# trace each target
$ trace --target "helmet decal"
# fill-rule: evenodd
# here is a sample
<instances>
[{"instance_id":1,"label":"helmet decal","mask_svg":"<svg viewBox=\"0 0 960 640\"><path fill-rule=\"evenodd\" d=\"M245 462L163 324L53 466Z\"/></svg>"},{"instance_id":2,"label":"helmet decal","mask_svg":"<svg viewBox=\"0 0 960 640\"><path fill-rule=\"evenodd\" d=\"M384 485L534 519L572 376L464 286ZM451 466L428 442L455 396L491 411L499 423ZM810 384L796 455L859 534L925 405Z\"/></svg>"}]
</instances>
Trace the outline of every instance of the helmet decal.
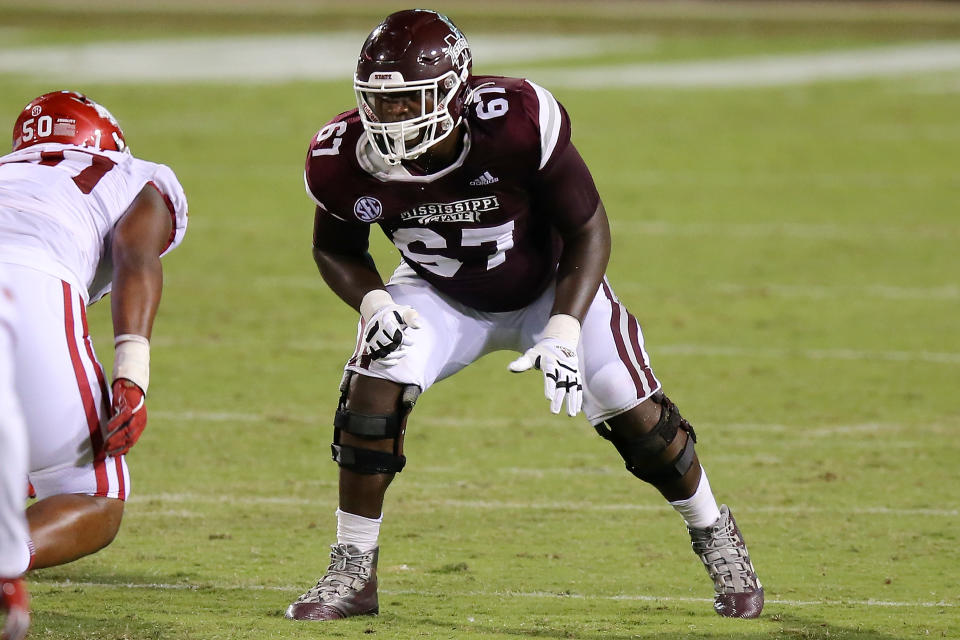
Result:
<instances>
[{"instance_id":1,"label":"helmet decal","mask_svg":"<svg viewBox=\"0 0 960 640\"><path fill-rule=\"evenodd\" d=\"M15 151L42 143L55 143L97 148L101 150L128 151L125 139L118 122L106 108L80 93L65 90L47 93L31 101L22 111L15 123L12 138L12 149Z\"/></svg>"}]
</instances>

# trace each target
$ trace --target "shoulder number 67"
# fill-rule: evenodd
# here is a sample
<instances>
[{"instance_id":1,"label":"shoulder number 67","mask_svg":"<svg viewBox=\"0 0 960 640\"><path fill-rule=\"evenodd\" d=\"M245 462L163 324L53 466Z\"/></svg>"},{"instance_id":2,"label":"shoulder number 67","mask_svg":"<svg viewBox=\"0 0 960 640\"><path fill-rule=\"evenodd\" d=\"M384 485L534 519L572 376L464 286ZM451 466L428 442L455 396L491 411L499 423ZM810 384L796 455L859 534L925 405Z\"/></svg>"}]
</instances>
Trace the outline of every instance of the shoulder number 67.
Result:
<instances>
[{"instance_id":1,"label":"shoulder number 67","mask_svg":"<svg viewBox=\"0 0 960 640\"><path fill-rule=\"evenodd\" d=\"M345 121L340 121L327 125L319 131L316 137L316 142L318 147L311 152L312 157L327 155L338 155L342 140L342 136L348 127ZM320 147L320 144L333 137L329 147Z\"/></svg>"}]
</instances>

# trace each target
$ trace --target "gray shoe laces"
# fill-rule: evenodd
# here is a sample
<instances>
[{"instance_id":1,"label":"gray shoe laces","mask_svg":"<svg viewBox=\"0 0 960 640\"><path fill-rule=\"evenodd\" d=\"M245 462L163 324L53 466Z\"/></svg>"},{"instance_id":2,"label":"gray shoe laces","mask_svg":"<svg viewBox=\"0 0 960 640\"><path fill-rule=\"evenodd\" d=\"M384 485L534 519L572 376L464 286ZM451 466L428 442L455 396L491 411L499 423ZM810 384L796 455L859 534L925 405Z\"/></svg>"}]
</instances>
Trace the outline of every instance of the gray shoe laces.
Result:
<instances>
[{"instance_id":1,"label":"gray shoe laces","mask_svg":"<svg viewBox=\"0 0 960 640\"><path fill-rule=\"evenodd\" d=\"M356 555L351 555L346 545L342 544L331 545L331 561L324 576L320 579L316 585L305 593L298 599L297 603L309 602L322 603L347 596L352 591L360 591L370 577L373 559L373 552Z\"/></svg>"},{"instance_id":2,"label":"gray shoe laces","mask_svg":"<svg viewBox=\"0 0 960 640\"><path fill-rule=\"evenodd\" d=\"M705 565L718 593L724 594L749 592L759 588L759 582L742 539L738 534L733 521L726 512L717 524L705 529L689 529L693 548Z\"/></svg>"}]
</instances>

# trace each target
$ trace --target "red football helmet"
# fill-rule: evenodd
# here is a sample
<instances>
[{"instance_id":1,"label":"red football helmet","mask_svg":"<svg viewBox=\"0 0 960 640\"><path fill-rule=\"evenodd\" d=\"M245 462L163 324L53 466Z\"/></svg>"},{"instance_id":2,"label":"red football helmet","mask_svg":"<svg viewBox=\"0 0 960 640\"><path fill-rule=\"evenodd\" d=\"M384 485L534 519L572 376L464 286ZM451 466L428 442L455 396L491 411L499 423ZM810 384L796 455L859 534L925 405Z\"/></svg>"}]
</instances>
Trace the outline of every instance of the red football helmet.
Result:
<instances>
[{"instance_id":1,"label":"red football helmet","mask_svg":"<svg viewBox=\"0 0 960 640\"><path fill-rule=\"evenodd\" d=\"M117 121L106 108L75 91L58 91L45 94L33 100L23 109L14 126L12 148L16 151L37 144L50 142L97 148L101 150L127 151L124 135Z\"/></svg>"},{"instance_id":2,"label":"red football helmet","mask_svg":"<svg viewBox=\"0 0 960 640\"><path fill-rule=\"evenodd\" d=\"M469 95L467 84L471 69L472 58L467 39L447 17L431 10L403 10L390 15L370 33L361 50L354 82L360 116L368 137L375 148L389 164L398 164L401 160L415 158L451 133L461 121Z\"/></svg>"}]
</instances>

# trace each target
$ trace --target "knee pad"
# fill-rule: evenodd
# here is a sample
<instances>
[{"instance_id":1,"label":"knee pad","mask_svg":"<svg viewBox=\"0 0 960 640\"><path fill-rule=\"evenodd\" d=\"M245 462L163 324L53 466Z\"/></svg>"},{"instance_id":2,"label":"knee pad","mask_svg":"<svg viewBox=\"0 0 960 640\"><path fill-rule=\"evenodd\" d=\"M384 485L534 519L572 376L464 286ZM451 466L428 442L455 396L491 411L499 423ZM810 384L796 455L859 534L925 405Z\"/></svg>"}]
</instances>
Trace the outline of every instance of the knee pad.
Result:
<instances>
[{"instance_id":1,"label":"knee pad","mask_svg":"<svg viewBox=\"0 0 960 640\"><path fill-rule=\"evenodd\" d=\"M407 415L412 409L421 390L415 385L408 385L404 388L399 406L393 413L381 415L362 414L346 408L347 391L350 376L345 376L341 389L341 396L334 420L334 438L331 446L332 458L339 466L361 474L371 475L376 474L399 473L405 465L406 459L402 452L402 445ZM394 439L392 453L362 447L340 444L342 431L365 440Z\"/></svg>"},{"instance_id":2,"label":"knee pad","mask_svg":"<svg viewBox=\"0 0 960 640\"><path fill-rule=\"evenodd\" d=\"M597 432L612 443L625 461L627 470L640 479L652 484L656 485L683 477L693 465L696 436L694 429L680 414L677 408L661 391L650 398L661 407L661 417L655 426L649 431L640 435L626 435L613 430L603 423L594 426ZM666 457L666 450L672 443L680 430L685 431L688 435L682 450L674 456Z\"/></svg>"}]
</instances>

